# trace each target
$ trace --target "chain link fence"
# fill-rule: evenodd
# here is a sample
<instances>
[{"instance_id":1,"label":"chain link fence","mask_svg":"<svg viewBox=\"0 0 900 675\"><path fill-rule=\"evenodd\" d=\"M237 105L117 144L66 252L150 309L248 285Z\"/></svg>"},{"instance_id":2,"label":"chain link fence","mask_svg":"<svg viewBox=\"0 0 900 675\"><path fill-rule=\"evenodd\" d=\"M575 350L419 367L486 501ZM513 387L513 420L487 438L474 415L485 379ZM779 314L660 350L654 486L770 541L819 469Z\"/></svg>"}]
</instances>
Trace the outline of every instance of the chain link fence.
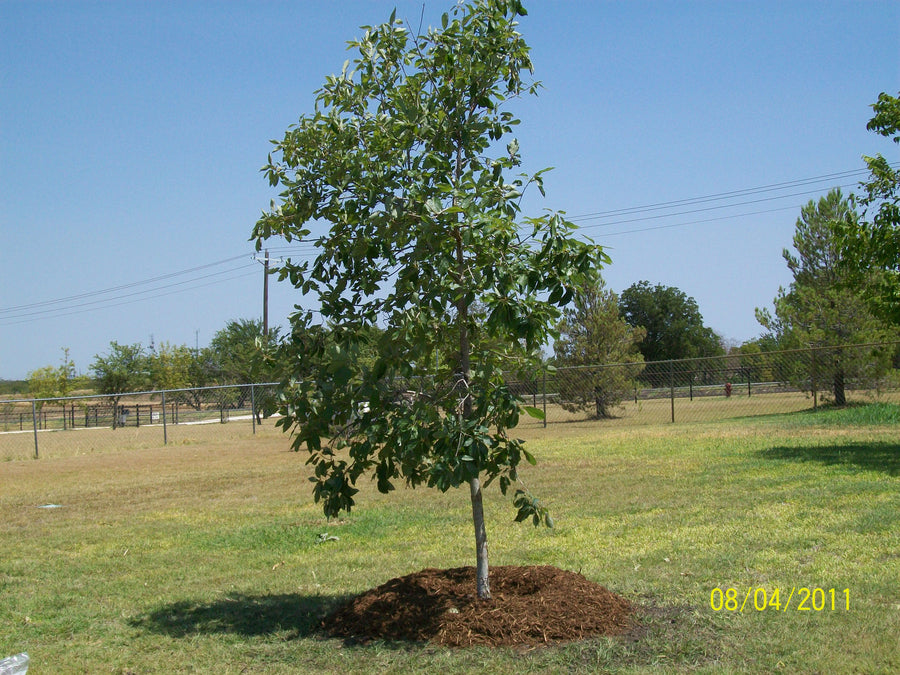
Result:
<instances>
[{"instance_id":1,"label":"chain link fence","mask_svg":"<svg viewBox=\"0 0 900 675\"><path fill-rule=\"evenodd\" d=\"M0 400L0 461L32 457L36 458L90 452L112 447L153 447L173 442L182 443L211 436L209 425L234 423L255 434L258 426L275 411L277 387L276 383L264 383L104 395L77 396L55 399L22 399Z\"/></svg>"},{"instance_id":2,"label":"chain link fence","mask_svg":"<svg viewBox=\"0 0 900 675\"><path fill-rule=\"evenodd\" d=\"M605 425L697 422L814 410L821 405L879 401L900 403L900 342L769 352L739 353L718 357L659 362L566 367L539 371L528 377L508 377L507 384L523 404L544 411L543 421L523 414L519 424L532 426L576 422ZM55 399L0 400L0 461L36 457L60 456L115 447L138 448L223 438L223 423L256 434L258 424L276 411L278 384L266 383Z\"/></svg>"},{"instance_id":3,"label":"chain link fence","mask_svg":"<svg viewBox=\"0 0 900 675\"><path fill-rule=\"evenodd\" d=\"M521 423L547 425L566 422L594 422L598 424L649 424L702 421L813 410L822 405L882 400L900 403L900 342L833 347L820 347L772 352L738 353L717 357L643 363L564 367L538 372L530 377L509 378L508 383L524 404L544 410L544 420L523 416Z\"/></svg>"}]
</instances>

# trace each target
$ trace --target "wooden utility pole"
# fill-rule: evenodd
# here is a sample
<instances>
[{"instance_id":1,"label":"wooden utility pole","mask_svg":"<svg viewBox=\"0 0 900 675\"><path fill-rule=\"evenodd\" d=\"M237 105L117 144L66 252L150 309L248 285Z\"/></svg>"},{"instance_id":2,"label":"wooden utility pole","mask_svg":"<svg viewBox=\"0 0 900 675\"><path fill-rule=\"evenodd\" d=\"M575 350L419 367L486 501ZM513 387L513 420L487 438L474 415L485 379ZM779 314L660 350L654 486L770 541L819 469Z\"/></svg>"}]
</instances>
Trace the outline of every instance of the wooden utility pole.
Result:
<instances>
[{"instance_id":1,"label":"wooden utility pole","mask_svg":"<svg viewBox=\"0 0 900 675\"><path fill-rule=\"evenodd\" d=\"M269 253L267 249L265 252L264 265L263 304L263 334L268 338L268 289L269 267Z\"/></svg>"},{"instance_id":2,"label":"wooden utility pole","mask_svg":"<svg viewBox=\"0 0 900 675\"><path fill-rule=\"evenodd\" d=\"M268 289L269 267L269 251L265 250L265 255L263 259L254 256L252 259L263 264L264 269L263 288L263 335L267 337L268 335Z\"/></svg>"}]
</instances>

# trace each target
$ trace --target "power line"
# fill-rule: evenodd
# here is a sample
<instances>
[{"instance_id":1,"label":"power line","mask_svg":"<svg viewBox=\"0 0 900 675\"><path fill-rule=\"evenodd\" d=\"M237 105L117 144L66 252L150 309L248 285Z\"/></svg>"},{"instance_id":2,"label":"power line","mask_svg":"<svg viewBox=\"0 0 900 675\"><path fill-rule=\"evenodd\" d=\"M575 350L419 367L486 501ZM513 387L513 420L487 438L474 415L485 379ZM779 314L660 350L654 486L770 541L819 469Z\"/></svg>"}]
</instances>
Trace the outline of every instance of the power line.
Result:
<instances>
[{"instance_id":1,"label":"power line","mask_svg":"<svg viewBox=\"0 0 900 675\"><path fill-rule=\"evenodd\" d=\"M112 302L101 307L93 307L68 311L64 308L59 309L53 314L31 318L15 320L0 320L0 326L15 325L48 319L74 315L104 309L127 305L148 300L155 300L159 298L186 292L213 285L218 285L225 281L255 276L256 270L245 272L225 278L194 285L189 288L183 288L160 293L147 297L127 300L120 302Z\"/></svg>"},{"instance_id":2,"label":"power line","mask_svg":"<svg viewBox=\"0 0 900 675\"><path fill-rule=\"evenodd\" d=\"M15 325L31 321L70 315L125 305L135 302L163 297L177 293L187 292L199 288L247 276L252 273L246 271L252 264L245 264L238 267L215 272L168 284L92 300L61 306L49 307L65 302L65 298L20 306L20 311L4 310L7 316L0 316L0 325ZM207 269L222 262L220 261L180 272L115 287L121 289L133 288L157 280L174 277L192 271ZM111 293L116 289L107 289L94 294L84 293L70 297L84 299ZM216 280L198 284L196 282L217 277ZM229 260L243 259L243 255Z\"/></svg>"},{"instance_id":3,"label":"power line","mask_svg":"<svg viewBox=\"0 0 900 675\"><path fill-rule=\"evenodd\" d=\"M659 219L732 208L791 198L801 196L806 196L820 193L821 189L813 190L763 198L728 204L700 208L628 219L617 220L598 224L580 226L579 229L590 229ZM782 208L736 215L751 215L776 211L801 208L797 204ZM720 219L731 218L735 216L720 216L722 217L701 221L692 222L710 222ZM841 188L852 187L848 185L832 186ZM645 231L651 228L636 231Z\"/></svg>"},{"instance_id":4,"label":"power line","mask_svg":"<svg viewBox=\"0 0 900 675\"><path fill-rule=\"evenodd\" d=\"M116 286L38 302L0 308L0 325L12 325L55 316L64 316L123 305L150 298L140 296L161 297L251 275L244 271L249 265L245 265L195 277L198 272L247 258L246 253L202 265ZM855 169L748 188L606 211L591 212L567 217L575 224L601 220L606 221L580 225L581 231L735 208L820 193L823 188L786 193L786 190L867 175L868 169ZM602 232L604 237L617 236L726 220L799 208L799 204L785 207L718 216L711 218L611 232ZM301 258L313 258L320 248L312 241L307 240L292 245L268 249L271 253L290 256L294 254ZM197 281L235 273L239 274L199 285ZM190 278L160 285L155 284L190 275ZM122 292L150 285L154 286L127 293ZM852 183L836 187L852 187ZM758 199L743 199L759 195ZM189 284L191 288L180 288Z\"/></svg>"},{"instance_id":5,"label":"power line","mask_svg":"<svg viewBox=\"0 0 900 675\"><path fill-rule=\"evenodd\" d=\"M867 173L868 169L858 169L795 180L703 196L676 200L614 210L577 215L569 218L573 222L628 215L635 213L649 212L676 207L723 200L775 191L829 181L837 178L844 179L854 176L859 176Z\"/></svg>"},{"instance_id":6,"label":"power line","mask_svg":"<svg viewBox=\"0 0 900 675\"><path fill-rule=\"evenodd\" d=\"M713 218L704 219L664 225L660 225L616 232L604 232L603 237L609 237L651 231L655 230L668 229L690 225L701 224L712 222L716 222L728 219L735 219L750 216L785 211L790 211L797 210L799 206L788 206L750 212L728 215L717 216Z\"/></svg>"},{"instance_id":7,"label":"power line","mask_svg":"<svg viewBox=\"0 0 900 675\"><path fill-rule=\"evenodd\" d=\"M203 265L139 281L132 282L108 288L45 301L4 308L0 308L0 315L8 313L14 313L22 310L51 305L60 304L95 296L113 293L135 287L185 275L244 258L246 256L242 255L217 261Z\"/></svg>"}]
</instances>

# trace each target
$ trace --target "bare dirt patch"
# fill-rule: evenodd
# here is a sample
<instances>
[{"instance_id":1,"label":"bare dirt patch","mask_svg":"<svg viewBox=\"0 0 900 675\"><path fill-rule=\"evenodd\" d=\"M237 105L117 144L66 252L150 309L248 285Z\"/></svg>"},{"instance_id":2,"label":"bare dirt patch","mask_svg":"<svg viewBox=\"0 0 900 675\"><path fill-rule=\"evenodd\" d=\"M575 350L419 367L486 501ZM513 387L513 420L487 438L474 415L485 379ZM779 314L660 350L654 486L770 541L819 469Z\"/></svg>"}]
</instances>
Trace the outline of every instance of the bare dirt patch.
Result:
<instances>
[{"instance_id":1,"label":"bare dirt patch","mask_svg":"<svg viewBox=\"0 0 900 675\"><path fill-rule=\"evenodd\" d=\"M633 627L633 608L627 600L578 574L549 566L498 566L490 569L492 600L480 600L475 593L475 569L471 567L448 569L426 569L414 574L394 579L353 599L324 620L323 627L330 635L364 642L376 639L427 642L447 646L530 646L574 641L593 637L623 634Z\"/></svg>"}]
</instances>

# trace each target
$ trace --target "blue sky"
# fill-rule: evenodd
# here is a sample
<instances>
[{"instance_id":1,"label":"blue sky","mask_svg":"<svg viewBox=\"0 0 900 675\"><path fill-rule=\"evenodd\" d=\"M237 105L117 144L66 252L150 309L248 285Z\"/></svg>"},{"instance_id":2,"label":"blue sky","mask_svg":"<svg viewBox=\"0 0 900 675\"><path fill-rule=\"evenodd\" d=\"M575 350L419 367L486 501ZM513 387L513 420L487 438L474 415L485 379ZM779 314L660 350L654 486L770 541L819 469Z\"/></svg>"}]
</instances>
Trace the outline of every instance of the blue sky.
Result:
<instances>
[{"instance_id":1,"label":"blue sky","mask_svg":"<svg viewBox=\"0 0 900 675\"><path fill-rule=\"evenodd\" d=\"M423 13L421 1L108 2L0 1L0 378L24 378L30 370L60 363L64 346L82 372L111 342L204 345L229 319L261 317L262 269L248 240L252 226L275 195L259 171L274 139L312 107L315 90L350 57L344 43L360 34L359 25L385 22L393 7L416 28ZM900 90L900 2L526 2L529 15L520 22L543 88L539 96L511 104L522 123L517 132L527 171L556 167L546 178L547 199L529 199L526 210L563 209L583 227L582 233L607 246L613 261L603 275L616 292L640 280L675 286L696 299L707 324L728 340L740 342L760 334L753 308L770 305L779 287L791 281L780 252L790 244L800 205L840 184L849 193L863 176L861 155L879 152L897 162L898 147L864 129L878 92ZM294 303L302 300L287 284L270 284L270 324L283 324ZM424 24L435 24L452 3L425 0Z\"/></svg>"}]
</instances>

